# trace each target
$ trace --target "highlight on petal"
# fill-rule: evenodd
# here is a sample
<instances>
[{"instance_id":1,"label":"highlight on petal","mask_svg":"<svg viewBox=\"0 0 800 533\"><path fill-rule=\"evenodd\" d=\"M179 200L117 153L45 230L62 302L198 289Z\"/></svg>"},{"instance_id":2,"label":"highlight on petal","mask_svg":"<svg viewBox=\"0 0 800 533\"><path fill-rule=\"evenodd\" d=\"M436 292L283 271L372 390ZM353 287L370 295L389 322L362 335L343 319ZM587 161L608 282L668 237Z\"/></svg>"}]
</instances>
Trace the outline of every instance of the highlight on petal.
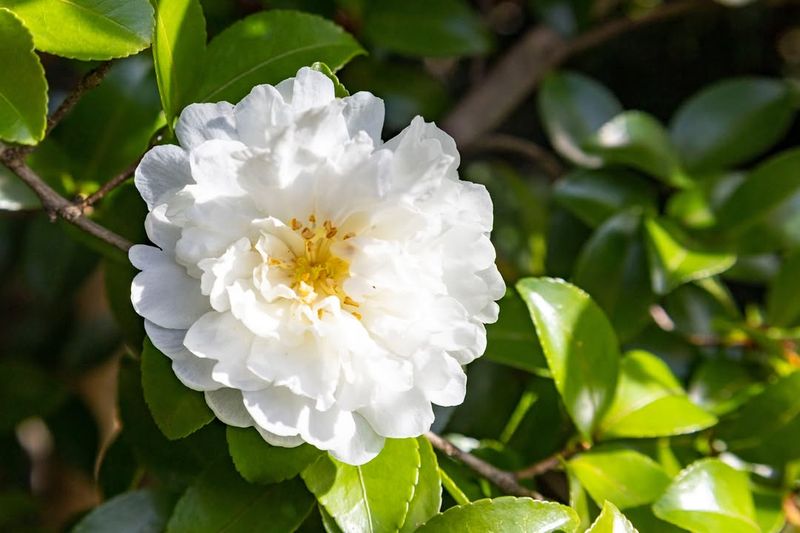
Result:
<instances>
[{"instance_id":1,"label":"highlight on petal","mask_svg":"<svg viewBox=\"0 0 800 533\"><path fill-rule=\"evenodd\" d=\"M175 128L180 146L156 146L142 159L135 182L149 209L145 230L156 247L134 245L129 260L141 271L132 283L131 299L154 345L171 358L174 372L186 386L205 393L206 403L224 424L254 428L271 445L290 447L308 443L349 464L363 464L379 454L386 438L416 437L429 429L434 420L433 405L452 406L463 402L467 377L462 367L482 354L487 344L484 324L497 320L497 302L506 287L494 264L495 252L489 238L493 220L491 200L484 186L459 180L459 155L452 137L419 117L392 140L382 142L383 101L367 92L337 99L330 78L305 67L294 77L273 86L256 86L240 103L194 104L184 109Z\"/></svg>"}]
</instances>

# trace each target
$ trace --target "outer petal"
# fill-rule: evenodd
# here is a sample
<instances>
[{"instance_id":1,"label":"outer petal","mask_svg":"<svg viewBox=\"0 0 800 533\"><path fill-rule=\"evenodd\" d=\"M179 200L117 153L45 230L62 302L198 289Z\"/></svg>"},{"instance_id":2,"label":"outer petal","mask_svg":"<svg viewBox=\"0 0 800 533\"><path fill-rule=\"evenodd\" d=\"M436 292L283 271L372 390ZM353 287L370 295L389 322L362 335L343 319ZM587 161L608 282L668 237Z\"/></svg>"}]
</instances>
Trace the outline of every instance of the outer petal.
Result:
<instances>
[{"instance_id":1,"label":"outer petal","mask_svg":"<svg viewBox=\"0 0 800 533\"><path fill-rule=\"evenodd\" d=\"M327 105L335 99L335 93L332 81L326 75L304 66L298 72L295 78L290 78L278 84L275 88L283 97L286 102L298 113Z\"/></svg>"},{"instance_id":2,"label":"outer petal","mask_svg":"<svg viewBox=\"0 0 800 533\"><path fill-rule=\"evenodd\" d=\"M254 425L254 421L247 411L244 406L242 393L239 389L225 388L221 388L215 391L209 391L205 393L206 402L219 420L226 424L237 427L250 427Z\"/></svg>"},{"instance_id":3,"label":"outer petal","mask_svg":"<svg viewBox=\"0 0 800 533\"><path fill-rule=\"evenodd\" d=\"M288 126L294 118L294 110L284 100L282 95L271 85L258 85L252 89L248 95L235 106L234 112L237 130L243 142L251 146L264 147L268 146L272 138Z\"/></svg>"},{"instance_id":4,"label":"outer petal","mask_svg":"<svg viewBox=\"0 0 800 533\"><path fill-rule=\"evenodd\" d=\"M212 360L199 358L186 349L182 342L187 331L162 328L145 319L144 324L146 333L153 345L172 360L172 368L179 380L189 388L199 391L211 391L219 388L220 384L211 378L215 362Z\"/></svg>"},{"instance_id":5,"label":"outer petal","mask_svg":"<svg viewBox=\"0 0 800 533\"><path fill-rule=\"evenodd\" d=\"M384 122L385 110L383 100L375 96L368 92L361 91L343 99L345 103L345 107L343 111L349 132L352 138L360 131L365 131L372 139L375 147L379 147L382 143L381 134Z\"/></svg>"},{"instance_id":6,"label":"outer petal","mask_svg":"<svg viewBox=\"0 0 800 533\"><path fill-rule=\"evenodd\" d=\"M235 140L238 138L233 117L233 105L227 102L191 104L182 111L176 126L175 133L181 145L187 150L191 150L208 140L217 139Z\"/></svg>"},{"instance_id":7,"label":"outer petal","mask_svg":"<svg viewBox=\"0 0 800 533\"><path fill-rule=\"evenodd\" d=\"M398 438L416 437L428 431L434 420L434 416L430 402L420 390L412 389L408 391L382 394L369 405L362 408L358 411L369 423L376 433L385 437Z\"/></svg>"},{"instance_id":8,"label":"outer petal","mask_svg":"<svg viewBox=\"0 0 800 533\"><path fill-rule=\"evenodd\" d=\"M430 402L443 406L456 406L463 402L465 395L467 378L459 363L452 357L446 353L427 351L419 354L415 359L415 379L417 387L422 391Z\"/></svg>"},{"instance_id":9,"label":"outer petal","mask_svg":"<svg viewBox=\"0 0 800 533\"><path fill-rule=\"evenodd\" d=\"M376 433L363 417L357 413L353 413L353 418L355 425L355 434L353 438L345 440L329 451L337 459L348 464L355 465L361 465L366 463L376 457L383 448L385 439Z\"/></svg>"},{"instance_id":10,"label":"outer petal","mask_svg":"<svg viewBox=\"0 0 800 533\"><path fill-rule=\"evenodd\" d=\"M135 171L134 183L150 210L155 206L168 200L170 196L186 185L194 182L191 174L187 152L179 146L171 145L155 146L145 154Z\"/></svg>"},{"instance_id":11,"label":"outer petal","mask_svg":"<svg viewBox=\"0 0 800 533\"><path fill-rule=\"evenodd\" d=\"M134 245L129 252L129 258L134 266L142 270L133 280L131 292L131 300L134 308L138 314L160 326L173 329L186 329L209 309L208 299L201 294L199 280L192 278L166 254L157 248L143 245Z\"/></svg>"}]
</instances>

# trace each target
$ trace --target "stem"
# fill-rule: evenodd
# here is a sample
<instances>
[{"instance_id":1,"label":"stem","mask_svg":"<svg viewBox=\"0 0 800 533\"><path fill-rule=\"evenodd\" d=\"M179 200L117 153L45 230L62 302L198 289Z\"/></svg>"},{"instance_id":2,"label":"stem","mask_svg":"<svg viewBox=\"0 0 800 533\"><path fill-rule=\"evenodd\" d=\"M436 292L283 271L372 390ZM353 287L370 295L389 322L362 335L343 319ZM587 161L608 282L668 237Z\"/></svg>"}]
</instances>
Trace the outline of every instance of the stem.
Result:
<instances>
[{"instance_id":1,"label":"stem","mask_svg":"<svg viewBox=\"0 0 800 533\"><path fill-rule=\"evenodd\" d=\"M72 110L81 98L83 94L97 87L101 83L111 66L111 61L106 61L87 73L53 113L48 118L47 122L46 135L50 133L55 126Z\"/></svg>"},{"instance_id":2,"label":"stem","mask_svg":"<svg viewBox=\"0 0 800 533\"><path fill-rule=\"evenodd\" d=\"M541 475L554 469L560 465L562 461L566 460L573 456L580 451L588 449L587 445L580 444L576 446L569 447L525 468L514 473L516 479L530 479Z\"/></svg>"},{"instance_id":3,"label":"stem","mask_svg":"<svg viewBox=\"0 0 800 533\"><path fill-rule=\"evenodd\" d=\"M499 469L477 457L467 452L461 450L448 440L432 432L424 434L434 447L448 456L456 459L495 485L506 494L537 499L544 499L542 495L536 491L527 488L518 483L514 474L510 472Z\"/></svg>"},{"instance_id":4,"label":"stem","mask_svg":"<svg viewBox=\"0 0 800 533\"><path fill-rule=\"evenodd\" d=\"M547 150L533 142L525 139L505 134L487 134L473 142L470 148L479 151L495 151L511 153L525 157L537 165L550 179L556 179L562 176L564 172L563 166L555 156Z\"/></svg>"}]
</instances>

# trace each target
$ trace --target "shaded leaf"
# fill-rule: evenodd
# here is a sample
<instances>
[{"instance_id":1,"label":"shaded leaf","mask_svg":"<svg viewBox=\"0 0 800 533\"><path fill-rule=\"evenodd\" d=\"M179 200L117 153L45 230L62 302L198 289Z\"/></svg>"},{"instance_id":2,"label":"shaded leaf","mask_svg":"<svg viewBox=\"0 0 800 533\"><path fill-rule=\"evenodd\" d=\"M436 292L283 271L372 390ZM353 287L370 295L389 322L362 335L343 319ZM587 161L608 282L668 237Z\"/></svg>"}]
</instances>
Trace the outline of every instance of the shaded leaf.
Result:
<instances>
[{"instance_id":1,"label":"shaded leaf","mask_svg":"<svg viewBox=\"0 0 800 533\"><path fill-rule=\"evenodd\" d=\"M604 502L601 513L586 533L639 533L631 522L610 502Z\"/></svg>"},{"instance_id":2,"label":"shaded leaf","mask_svg":"<svg viewBox=\"0 0 800 533\"><path fill-rule=\"evenodd\" d=\"M268 444L254 428L241 428L229 426L226 428L229 451L237 470L243 478L252 483L273 483L285 480L297 475L323 453L312 445L306 444L291 448L278 447Z\"/></svg>"},{"instance_id":3,"label":"shaded leaf","mask_svg":"<svg viewBox=\"0 0 800 533\"><path fill-rule=\"evenodd\" d=\"M8 357L3 357L0 361L0 403L3 407L0 411L0 431L12 431L17 424L28 417L35 416L43 417L55 411L65 400L67 396L66 391L61 383L52 376L48 375L43 368L31 362Z\"/></svg>"},{"instance_id":4,"label":"shaded leaf","mask_svg":"<svg viewBox=\"0 0 800 533\"><path fill-rule=\"evenodd\" d=\"M504 531L524 531L528 533L547 533L561 531L568 533L575 532L579 522L577 514L570 508L553 502L535 501L529 498L518 498L507 496L493 499L486 499L464 505L453 507L435 517L417 530L422 533L461 533L467 531L499 532Z\"/></svg>"},{"instance_id":5,"label":"shaded leaf","mask_svg":"<svg viewBox=\"0 0 800 533\"><path fill-rule=\"evenodd\" d=\"M154 533L163 531L176 500L174 496L167 492L150 489L144 489L121 494L105 502L93 510L76 525L71 533Z\"/></svg>"},{"instance_id":6,"label":"shaded leaf","mask_svg":"<svg viewBox=\"0 0 800 533\"><path fill-rule=\"evenodd\" d=\"M419 478L416 484L412 498L409 504L409 509L402 527L398 530L402 533L416 531L418 527L440 511L442 500L442 484L439 472L438 462L432 446L424 436L417 438L420 456Z\"/></svg>"},{"instance_id":7,"label":"shaded leaf","mask_svg":"<svg viewBox=\"0 0 800 533\"><path fill-rule=\"evenodd\" d=\"M0 0L0 7L8 7L22 19L33 35L36 49L62 56L83 60L101 60L128 56L146 48L150 43L153 26L153 9L148 0Z\"/></svg>"},{"instance_id":8,"label":"shaded leaf","mask_svg":"<svg viewBox=\"0 0 800 533\"><path fill-rule=\"evenodd\" d=\"M531 322L530 315L524 303L517 293L510 291L499 301L500 313L497 322L486 325L487 337L487 348L484 356L489 360L533 373L540 373L548 367L536 335L536 331Z\"/></svg>"},{"instance_id":9,"label":"shaded leaf","mask_svg":"<svg viewBox=\"0 0 800 533\"><path fill-rule=\"evenodd\" d=\"M561 280L546 278L528 278L518 281L516 288L527 304L541 343L543 350L557 387L574 422L585 438L590 440L592 432L611 403L616 385L619 360L619 353L616 336L607 318L587 294L576 287Z\"/></svg>"},{"instance_id":10,"label":"shaded leaf","mask_svg":"<svg viewBox=\"0 0 800 533\"><path fill-rule=\"evenodd\" d=\"M754 369L746 366L743 363L726 359L710 359L702 363L693 374L688 393L693 402L717 416L721 416L734 410L744 403L758 388Z\"/></svg>"},{"instance_id":11,"label":"shaded leaf","mask_svg":"<svg viewBox=\"0 0 800 533\"><path fill-rule=\"evenodd\" d=\"M800 320L800 299L798 295L800 291L800 250L794 252L785 258L778 273L769 285L766 298L767 314L767 320L770 325L787 327L796 325Z\"/></svg>"}]
</instances>

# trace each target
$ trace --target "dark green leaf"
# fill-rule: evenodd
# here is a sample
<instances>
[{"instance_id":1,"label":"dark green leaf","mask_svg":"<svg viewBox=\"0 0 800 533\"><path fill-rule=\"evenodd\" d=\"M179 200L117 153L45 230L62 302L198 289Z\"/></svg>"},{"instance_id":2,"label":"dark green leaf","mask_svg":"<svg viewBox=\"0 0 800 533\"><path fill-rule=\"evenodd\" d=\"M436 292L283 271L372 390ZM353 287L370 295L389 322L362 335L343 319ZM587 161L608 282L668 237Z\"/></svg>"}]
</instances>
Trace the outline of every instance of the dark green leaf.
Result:
<instances>
[{"instance_id":1,"label":"dark green leaf","mask_svg":"<svg viewBox=\"0 0 800 533\"><path fill-rule=\"evenodd\" d=\"M205 76L194 101L213 102L224 100L235 102L241 99L257 84L269 83L274 84L295 75L299 68L310 65L317 61L324 62L334 73L355 56L365 52L354 38L333 23L315 16L297 12L273 10L251 15L229 27L211 41L207 50Z\"/></svg>"},{"instance_id":2,"label":"dark green leaf","mask_svg":"<svg viewBox=\"0 0 800 533\"><path fill-rule=\"evenodd\" d=\"M716 424L716 418L691 403L680 385L665 363L657 357L644 351L634 351L625 355L621 362L619 383L614 401L601 423L599 432L601 438L626 437L640 438L677 435L694 432Z\"/></svg>"},{"instance_id":3,"label":"dark green leaf","mask_svg":"<svg viewBox=\"0 0 800 533\"><path fill-rule=\"evenodd\" d=\"M611 403L616 385L619 360L619 351L616 337L609 321L600 309L584 291L561 280L545 278L527 278L517 282L517 289L527 304L541 343L543 350L557 387L574 422L585 438L590 439L593 431Z\"/></svg>"},{"instance_id":4,"label":"dark green leaf","mask_svg":"<svg viewBox=\"0 0 800 533\"><path fill-rule=\"evenodd\" d=\"M279 447L268 444L254 428L240 428L228 426L227 431L227 438L229 451L238 472L248 481L254 483L274 483L288 479L297 475L310 464L315 461L322 452L309 444L305 444L292 448Z\"/></svg>"},{"instance_id":5,"label":"dark green leaf","mask_svg":"<svg viewBox=\"0 0 800 533\"><path fill-rule=\"evenodd\" d=\"M3 72L0 78L0 139L30 145L35 144L43 138L45 131L47 107L47 84L39 58L33 51L33 43L31 35L20 19L13 13L5 9L0 9L0 62ZM4 1L0 0L0 8L4 5Z\"/></svg>"},{"instance_id":6,"label":"dark green leaf","mask_svg":"<svg viewBox=\"0 0 800 533\"><path fill-rule=\"evenodd\" d=\"M602 163L602 158L586 152L583 147L584 143L604 124L616 115L622 112L621 104L608 89L591 79L576 73L566 72L549 75L541 85L538 98L538 109L551 143L560 154L578 165L589 167L599 167Z\"/></svg>"},{"instance_id":7,"label":"dark green leaf","mask_svg":"<svg viewBox=\"0 0 800 533\"><path fill-rule=\"evenodd\" d=\"M487 346L485 357L489 360L537 374L546 371L547 365L536 335L536 331L531 322L530 315L518 294L514 292L508 292L499 303L501 311L497 322L487 325Z\"/></svg>"},{"instance_id":8,"label":"dark green leaf","mask_svg":"<svg viewBox=\"0 0 800 533\"><path fill-rule=\"evenodd\" d=\"M395 531L402 526L408 514L408 507L413 498L420 475L421 461L418 441L414 439L387 439L384 448L376 458L362 466L350 466L323 455L301 474L308 487L323 507L345 533Z\"/></svg>"},{"instance_id":9,"label":"dark green leaf","mask_svg":"<svg viewBox=\"0 0 800 533\"><path fill-rule=\"evenodd\" d=\"M159 428L166 437L173 440L185 437L199 429L214 419L213 412L208 408L202 393L190 389L178 380L172 370L170 359L153 346L149 339L146 339L142 350L142 385L146 402Z\"/></svg>"},{"instance_id":10,"label":"dark green leaf","mask_svg":"<svg viewBox=\"0 0 800 533\"><path fill-rule=\"evenodd\" d=\"M748 461L770 464L780 464L800 457L800 447L796 446L800 438L800 372L794 372L767 386L763 392L752 398L740 409L720 424L716 436L726 443L728 450Z\"/></svg>"},{"instance_id":11,"label":"dark green leaf","mask_svg":"<svg viewBox=\"0 0 800 533\"><path fill-rule=\"evenodd\" d=\"M621 448L600 448L577 455L568 462L568 468L579 480L598 506L602 506L604 502L609 501L622 509L641 505L653 502L660 496L669 484L670 478L660 465L648 457L633 450Z\"/></svg>"},{"instance_id":12,"label":"dark green leaf","mask_svg":"<svg viewBox=\"0 0 800 533\"><path fill-rule=\"evenodd\" d=\"M632 167L659 178L672 185L683 185L688 181L681 173L679 163L666 131L658 120L648 114L638 111L627 111L618 115L600 127L595 134L585 140L583 146L586 151L598 157L606 164L618 164Z\"/></svg>"},{"instance_id":13,"label":"dark green leaf","mask_svg":"<svg viewBox=\"0 0 800 533\"><path fill-rule=\"evenodd\" d=\"M149 489L145 489L121 494L107 501L92 511L75 526L71 533L154 533L163 531L175 503L176 498L171 493Z\"/></svg>"},{"instance_id":14,"label":"dark green leaf","mask_svg":"<svg viewBox=\"0 0 800 533\"><path fill-rule=\"evenodd\" d=\"M754 370L737 361L725 359L710 359L702 363L694 373L688 392L693 402L717 416L721 416L734 410L744 403L748 398L754 394L758 387Z\"/></svg>"},{"instance_id":15,"label":"dark green leaf","mask_svg":"<svg viewBox=\"0 0 800 533\"><path fill-rule=\"evenodd\" d=\"M202 78L205 55L206 39L205 21L199 0L158 0L155 9L155 30L153 36L153 55L160 96L168 124L172 124L173 120L190 100Z\"/></svg>"},{"instance_id":16,"label":"dark green leaf","mask_svg":"<svg viewBox=\"0 0 800 533\"><path fill-rule=\"evenodd\" d=\"M43 417L55 411L64 401L66 397L66 392L62 384L51 376L44 372L43 368L27 361L4 357L0 362L0 403L3 407L0 411L0 431L12 431L17 424L28 417L35 416Z\"/></svg>"},{"instance_id":17,"label":"dark green leaf","mask_svg":"<svg viewBox=\"0 0 800 533\"><path fill-rule=\"evenodd\" d=\"M601 513L586 533L639 533L627 518L611 503L607 501L603 505Z\"/></svg>"},{"instance_id":18,"label":"dark green leaf","mask_svg":"<svg viewBox=\"0 0 800 533\"><path fill-rule=\"evenodd\" d=\"M442 500L442 487L437 458L429 441L424 437L417 437L421 461L419 475L404 523L400 529L400 533L408 533L416 531L418 527L440 511Z\"/></svg>"},{"instance_id":19,"label":"dark green leaf","mask_svg":"<svg viewBox=\"0 0 800 533\"><path fill-rule=\"evenodd\" d=\"M153 9L148 0L0 0L0 7L7 7L16 13L32 32L36 49L58 55L83 60L101 60L128 56L146 48L150 43L153 26Z\"/></svg>"},{"instance_id":20,"label":"dark green leaf","mask_svg":"<svg viewBox=\"0 0 800 533\"><path fill-rule=\"evenodd\" d=\"M800 320L800 299L798 295L800 291L800 249L786 257L777 275L769 285L766 299L767 307L767 320L770 325L787 327L796 325Z\"/></svg>"},{"instance_id":21,"label":"dark green leaf","mask_svg":"<svg viewBox=\"0 0 800 533\"><path fill-rule=\"evenodd\" d=\"M763 78L741 78L719 82L704 89L685 102L676 113L670 126L671 138L688 170L701 172L727 168L746 161L763 152L782 137L789 125L794 114L792 91L787 82Z\"/></svg>"},{"instance_id":22,"label":"dark green leaf","mask_svg":"<svg viewBox=\"0 0 800 533\"><path fill-rule=\"evenodd\" d=\"M640 212L622 212L608 220L596 231L585 245L577 261L572 281L577 285L586 290L607 314L621 342L627 341L642 329L650 320L648 310L656 298L651 287L646 250L643 240L641 217Z\"/></svg>"},{"instance_id":23,"label":"dark green leaf","mask_svg":"<svg viewBox=\"0 0 800 533\"><path fill-rule=\"evenodd\" d=\"M681 472L662 496L653 506L655 514L660 518L696 533L757 533L761 530L756 526L754 506L747 475L734 469L717 459L705 459L694 463Z\"/></svg>"},{"instance_id":24,"label":"dark green leaf","mask_svg":"<svg viewBox=\"0 0 800 533\"><path fill-rule=\"evenodd\" d=\"M17 211L17 210L34 209L40 207L41 203L33 191L18 177L12 173L4 166L0 165L0 210ZM2 19L2 12L0 12L0 19Z\"/></svg>"},{"instance_id":25,"label":"dark green leaf","mask_svg":"<svg viewBox=\"0 0 800 533\"><path fill-rule=\"evenodd\" d=\"M756 521L762 533L780 533L786 521L786 517L783 511L783 505L784 495L781 491L758 486L752 486L755 509Z\"/></svg>"},{"instance_id":26,"label":"dark green leaf","mask_svg":"<svg viewBox=\"0 0 800 533\"><path fill-rule=\"evenodd\" d=\"M645 223L653 289L659 294L665 294L683 284L692 281L710 277L723 272L733 266L736 260L735 256L731 254L703 251L688 242L675 225L667 220L646 219Z\"/></svg>"},{"instance_id":27,"label":"dark green leaf","mask_svg":"<svg viewBox=\"0 0 800 533\"><path fill-rule=\"evenodd\" d=\"M674 325L674 331L678 332L687 337L704 338L712 338L724 333L723 323L739 320L741 316L725 286L714 278L708 278L699 282L682 285L667 295L663 301L663 306Z\"/></svg>"},{"instance_id":28,"label":"dark green leaf","mask_svg":"<svg viewBox=\"0 0 800 533\"><path fill-rule=\"evenodd\" d=\"M145 334L142 319L133 309L130 299L131 284L133 279L138 272L133 266L127 263L106 260L103 264L103 271L105 278L105 290L111 312L122 332L126 343L132 347L140 347L143 343Z\"/></svg>"},{"instance_id":29,"label":"dark green leaf","mask_svg":"<svg viewBox=\"0 0 800 533\"><path fill-rule=\"evenodd\" d=\"M582 169L573 171L557 182L553 192L556 201L590 226L597 227L619 211L631 207L640 207L643 211L655 213L657 196L655 188L647 181L635 174L622 169L601 169L593 170Z\"/></svg>"},{"instance_id":30,"label":"dark green leaf","mask_svg":"<svg viewBox=\"0 0 800 533\"><path fill-rule=\"evenodd\" d=\"M265 485L249 484L238 475L226 459L218 461L206 470L179 500L167 528L168 533L251 533L255 531L266 533L284 533L293 531L302 523L313 507L315 501L298 478L277 484Z\"/></svg>"},{"instance_id":31,"label":"dark green leaf","mask_svg":"<svg viewBox=\"0 0 800 533\"><path fill-rule=\"evenodd\" d=\"M375 46L405 55L416 56L458 56L484 54L490 49L490 37L478 14L463 0L439 0L435 2L429 2L425 0L407 0L400 2L392 0L372 0L365 5L364 37Z\"/></svg>"},{"instance_id":32,"label":"dark green leaf","mask_svg":"<svg viewBox=\"0 0 800 533\"><path fill-rule=\"evenodd\" d=\"M450 508L445 512L435 517L417 530L421 533L460 533L468 531L492 532L521 531L528 533L548 533L560 531L567 533L574 533L579 523L578 515L570 508L553 502L535 501L528 498L516 498L508 496L498 498L481 500L468 504Z\"/></svg>"}]
</instances>

